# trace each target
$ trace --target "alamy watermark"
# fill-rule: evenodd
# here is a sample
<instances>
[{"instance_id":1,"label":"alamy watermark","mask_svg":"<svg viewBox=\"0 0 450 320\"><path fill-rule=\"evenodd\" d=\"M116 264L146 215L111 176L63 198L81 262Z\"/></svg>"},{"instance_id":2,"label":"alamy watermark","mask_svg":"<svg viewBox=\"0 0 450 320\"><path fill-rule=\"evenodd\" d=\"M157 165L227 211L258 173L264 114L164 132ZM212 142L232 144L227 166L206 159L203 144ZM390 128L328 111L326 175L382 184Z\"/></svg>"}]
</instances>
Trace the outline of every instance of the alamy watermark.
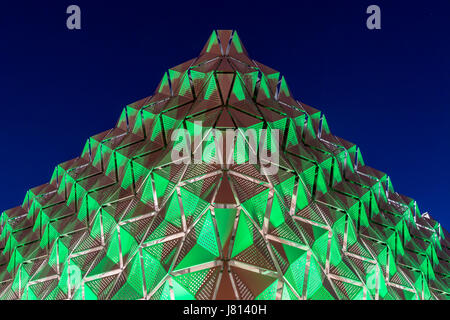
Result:
<instances>
[{"instance_id":1,"label":"alamy watermark","mask_svg":"<svg viewBox=\"0 0 450 320\"><path fill-rule=\"evenodd\" d=\"M66 13L71 15L67 17L66 25L69 30L81 30L81 8L77 5L71 5L66 8ZM381 8L377 5L371 5L366 8L366 13L371 15L366 19L366 25L369 30L377 30L381 29Z\"/></svg>"},{"instance_id":2,"label":"alamy watermark","mask_svg":"<svg viewBox=\"0 0 450 320\"><path fill-rule=\"evenodd\" d=\"M196 121L191 129L180 128L173 131L171 138L173 145L171 156L172 161L176 164L185 163L185 164L196 163L194 164L206 163L230 166L228 165L247 163L259 166L261 174L270 175L274 175L278 172L279 164L280 140L280 133L278 129L257 129L249 128L245 129L241 128L237 129L223 129L207 128L203 127L201 121Z\"/></svg>"},{"instance_id":3,"label":"alamy watermark","mask_svg":"<svg viewBox=\"0 0 450 320\"><path fill-rule=\"evenodd\" d=\"M75 5L71 5L67 7L66 13L71 15L67 18L66 23L66 25L69 30L80 30L81 28L81 10L79 6Z\"/></svg>"},{"instance_id":4,"label":"alamy watermark","mask_svg":"<svg viewBox=\"0 0 450 320\"><path fill-rule=\"evenodd\" d=\"M375 5L371 5L367 8L366 13L371 15L367 18L366 25L369 30L380 29L381 29L381 10L379 6Z\"/></svg>"}]
</instances>

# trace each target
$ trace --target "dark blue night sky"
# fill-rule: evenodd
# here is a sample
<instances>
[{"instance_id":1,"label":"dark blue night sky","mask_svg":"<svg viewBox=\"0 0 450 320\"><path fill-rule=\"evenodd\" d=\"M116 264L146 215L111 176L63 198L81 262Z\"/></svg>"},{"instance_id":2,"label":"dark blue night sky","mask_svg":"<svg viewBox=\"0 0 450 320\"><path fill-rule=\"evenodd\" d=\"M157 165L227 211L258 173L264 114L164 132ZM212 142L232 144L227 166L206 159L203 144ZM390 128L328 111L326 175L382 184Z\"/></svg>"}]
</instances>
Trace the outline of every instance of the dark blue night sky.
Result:
<instances>
[{"instance_id":1,"label":"dark blue night sky","mask_svg":"<svg viewBox=\"0 0 450 320\"><path fill-rule=\"evenodd\" d=\"M80 154L87 138L114 126L125 105L152 94L165 70L198 55L213 29L236 29L251 57L282 72L295 98L324 111L333 133L359 145L366 164L389 174L396 191L416 199L422 212L428 211L449 230L450 166L449 120L450 116L450 0L418 1L327 1L321 0L282 2L185 1L178 4L174 1L18 1L0 4L0 101L1 105L0 210L20 205L29 188L48 182L55 166ZM70 32L66 27L66 8L72 4L80 5L82 15L82 30ZM367 30L366 25L366 7L375 3L381 7L381 30Z\"/></svg>"}]
</instances>

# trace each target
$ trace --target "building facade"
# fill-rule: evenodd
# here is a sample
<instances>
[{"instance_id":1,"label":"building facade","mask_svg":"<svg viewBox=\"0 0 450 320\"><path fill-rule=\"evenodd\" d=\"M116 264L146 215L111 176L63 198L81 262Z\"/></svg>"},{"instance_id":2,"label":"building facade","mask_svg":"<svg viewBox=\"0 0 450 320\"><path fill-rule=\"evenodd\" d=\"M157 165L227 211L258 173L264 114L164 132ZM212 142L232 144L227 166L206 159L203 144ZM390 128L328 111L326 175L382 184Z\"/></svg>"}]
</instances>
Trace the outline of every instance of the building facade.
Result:
<instances>
[{"instance_id":1,"label":"building facade","mask_svg":"<svg viewBox=\"0 0 450 320\"><path fill-rule=\"evenodd\" d=\"M220 30L213 32L199 56L167 70L153 95L125 107L115 127L88 138L80 157L57 165L48 184L29 189L21 206L3 212L0 218L0 299L375 299L448 299L450 295L450 236L428 213L421 214L414 200L395 191L388 175L366 165L357 146L331 133L325 116L318 110L294 99L280 72L249 58L236 31Z\"/></svg>"}]
</instances>

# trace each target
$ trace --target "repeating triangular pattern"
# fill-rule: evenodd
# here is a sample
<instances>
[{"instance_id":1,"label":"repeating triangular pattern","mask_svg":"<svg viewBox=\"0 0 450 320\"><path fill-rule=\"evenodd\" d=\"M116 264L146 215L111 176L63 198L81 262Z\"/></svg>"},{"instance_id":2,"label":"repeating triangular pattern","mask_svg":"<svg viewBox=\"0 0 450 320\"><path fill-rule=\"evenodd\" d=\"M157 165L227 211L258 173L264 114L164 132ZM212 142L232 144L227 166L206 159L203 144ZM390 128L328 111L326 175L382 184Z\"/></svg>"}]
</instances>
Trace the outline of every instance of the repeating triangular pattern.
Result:
<instances>
[{"instance_id":1,"label":"repeating triangular pattern","mask_svg":"<svg viewBox=\"0 0 450 320\"><path fill-rule=\"evenodd\" d=\"M237 33L229 30L213 31L200 56L167 70L153 95L125 107L115 127L89 138L80 157L63 163L56 167L49 183L30 189L21 206L3 212L0 219L0 299L448 299L450 295L450 236L428 213L421 214L415 201L394 191L389 176L366 165L357 146L332 134L323 113L293 98L285 81L278 71L250 59ZM281 131L279 169L277 175L266 175L260 166L249 163L249 154L234 154L235 164L193 163L173 163L171 155L174 145L170 137L176 128L184 128L195 133L196 121L201 121L202 136L212 128L227 129L277 129ZM217 153L213 146L204 157L214 157Z\"/></svg>"}]
</instances>

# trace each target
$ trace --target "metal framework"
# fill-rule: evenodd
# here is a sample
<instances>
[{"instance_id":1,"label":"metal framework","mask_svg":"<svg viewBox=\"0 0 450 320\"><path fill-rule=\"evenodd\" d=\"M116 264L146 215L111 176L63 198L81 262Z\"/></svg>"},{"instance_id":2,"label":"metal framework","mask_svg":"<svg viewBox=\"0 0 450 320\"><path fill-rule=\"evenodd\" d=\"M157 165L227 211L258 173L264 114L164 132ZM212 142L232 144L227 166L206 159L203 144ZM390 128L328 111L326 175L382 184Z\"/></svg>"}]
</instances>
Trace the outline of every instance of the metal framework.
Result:
<instances>
[{"instance_id":1,"label":"metal framework","mask_svg":"<svg viewBox=\"0 0 450 320\"><path fill-rule=\"evenodd\" d=\"M450 236L428 213L421 214L414 200L395 192L388 175L366 165L357 146L331 133L324 115L319 111L294 99L279 72L250 59L236 32L228 29L213 32L199 56L168 70L153 95L125 107L116 126L89 138L80 157L60 164L55 169L49 183L29 189L21 206L3 212L0 218L0 299L449 299L449 284ZM271 152L279 152L278 171L275 175L264 174L264 163L249 163L250 151L233 153L234 163L217 164L213 162L174 163L171 155L176 143L171 139L175 129L183 128L204 142L213 157L219 153L215 148L211 129L234 129L244 137L245 130L279 129L279 147Z\"/></svg>"}]
</instances>

